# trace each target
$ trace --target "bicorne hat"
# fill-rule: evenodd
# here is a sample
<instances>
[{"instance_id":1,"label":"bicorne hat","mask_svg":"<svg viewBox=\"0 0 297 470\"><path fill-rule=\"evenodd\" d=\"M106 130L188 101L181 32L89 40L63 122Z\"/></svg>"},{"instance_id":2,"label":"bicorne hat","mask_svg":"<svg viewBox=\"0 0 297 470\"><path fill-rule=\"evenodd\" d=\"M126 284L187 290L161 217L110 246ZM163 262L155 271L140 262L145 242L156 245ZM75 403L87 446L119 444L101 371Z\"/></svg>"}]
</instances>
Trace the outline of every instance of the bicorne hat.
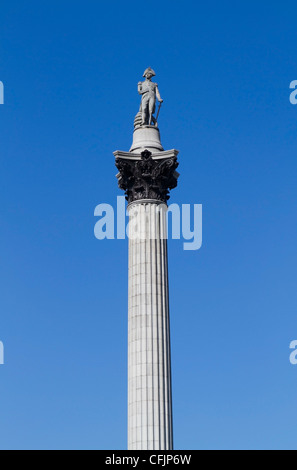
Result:
<instances>
[{"instance_id":1,"label":"bicorne hat","mask_svg":"<svg viewBox=\"0 0 297 470\"><path fill-rule=\"evenodd\" d=\"M150 66L149 68L147 68L144 72L143 77L145 77L147 73L151 73L153 75L151 76L156 76L155 72L154 71Z\"/></svg>"}]
</instances>

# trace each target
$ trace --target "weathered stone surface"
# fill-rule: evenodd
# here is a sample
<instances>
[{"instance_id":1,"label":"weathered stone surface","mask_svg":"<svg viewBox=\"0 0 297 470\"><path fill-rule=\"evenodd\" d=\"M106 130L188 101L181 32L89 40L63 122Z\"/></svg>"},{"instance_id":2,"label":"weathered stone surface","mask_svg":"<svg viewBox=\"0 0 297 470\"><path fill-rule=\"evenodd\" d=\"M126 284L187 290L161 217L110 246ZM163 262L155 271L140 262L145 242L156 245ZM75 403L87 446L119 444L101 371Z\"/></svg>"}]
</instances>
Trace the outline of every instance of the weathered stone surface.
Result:
<instances>
[{"instance_id":1,"label":"weathered stone surface","mask_svg":"<svg viewBox=\"0 0 297 470\"><path fill-rule=\"evenodd\" d=\"M156 202L132 203L129 207L129 218L134 220L135 224L129 225L129 301L128 346L128 450L173 450L173 445L171 365L170 332L167 256L167 241L164 235L166 231L166 210L157 210L162 206ZM138 237L135 237L135 225L138 227Z\"/></svg>"},{"instance_id":2,"label":"weathered stone surface","mask_svg":"<svg viewBox=\"0 0 297 470\"><path fill-rule=\"evenodd\" d=\"M177 186L178 173L176 171L179 164L176 155L162 159L154 159L151 152L146 150L141 153L141 160L116 157L116 165L119 171L117 176L120 189L124 190L126 194L126 198L129 203L139 200L147 199L160 201L166 204L170 197L168 192Z\"/></svg>"}]
</instances>

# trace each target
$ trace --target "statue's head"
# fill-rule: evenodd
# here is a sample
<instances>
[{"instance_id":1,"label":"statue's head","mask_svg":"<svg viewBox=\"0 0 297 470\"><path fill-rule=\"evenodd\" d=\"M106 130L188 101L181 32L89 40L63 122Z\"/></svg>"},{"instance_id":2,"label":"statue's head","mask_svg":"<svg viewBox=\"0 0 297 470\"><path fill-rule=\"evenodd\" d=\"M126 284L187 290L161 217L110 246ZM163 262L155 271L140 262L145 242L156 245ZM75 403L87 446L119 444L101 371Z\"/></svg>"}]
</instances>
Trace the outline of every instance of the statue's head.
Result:
<instances>
[{"instance_id":1,"label":"statue's head","mask_svg":"<svg viewBox=\"0 0 297 470\"><path fill-rule=\"evenodd\" d=\"M148 78L146 79L151 79L152 77L156 75L154 71L151 67L150 67L146 69L143 75L143 77Z\"/></svg>"}]
</instances>

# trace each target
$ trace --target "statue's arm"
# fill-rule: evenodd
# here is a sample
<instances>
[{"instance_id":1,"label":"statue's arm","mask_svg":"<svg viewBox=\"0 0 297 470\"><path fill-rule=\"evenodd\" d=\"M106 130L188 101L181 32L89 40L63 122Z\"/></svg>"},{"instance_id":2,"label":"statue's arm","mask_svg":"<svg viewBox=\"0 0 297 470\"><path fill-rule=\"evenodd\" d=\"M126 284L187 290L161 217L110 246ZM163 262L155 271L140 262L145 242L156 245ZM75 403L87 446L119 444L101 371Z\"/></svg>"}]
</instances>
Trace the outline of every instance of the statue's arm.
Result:
<instances>
[{"instance_id":1,"label":"statue's arm","mask_svg":"<svg viewBox=\"0 0 297 470\"><path fill-rule=\"evenodd\" d=\"M143 94L142 87L142 82L139 82L138 85L138 92L141 96Z\"/></svg>"},{"instance_id":2,"label":"statue's arm","mask_svg":"<svg viewBox=\"0 0 297 470\"><path fill-rule=\"evenodd\" d=\"M158 88L158 84L156 87L156 95L159 102L162 103L163 101L163 100L160 95L159 89Z\"/></svg>"}]
</instances>

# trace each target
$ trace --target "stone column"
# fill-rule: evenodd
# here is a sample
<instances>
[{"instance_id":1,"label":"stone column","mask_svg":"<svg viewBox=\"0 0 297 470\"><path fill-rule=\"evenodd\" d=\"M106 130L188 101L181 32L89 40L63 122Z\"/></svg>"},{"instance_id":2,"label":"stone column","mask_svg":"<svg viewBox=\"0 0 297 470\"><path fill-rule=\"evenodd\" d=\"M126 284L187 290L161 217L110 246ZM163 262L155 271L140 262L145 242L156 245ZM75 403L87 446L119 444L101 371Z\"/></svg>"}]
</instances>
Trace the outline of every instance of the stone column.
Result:
<instances>
[{"instance_id":1,"label":"stone column","mask_svg":"<svg viewBox=\"0 0 297 470\"><path fill-rule=\"evenodd\" d=\"M129 214L129 290L128 321L128 450L173 450L171 365L170 348L170 333L167 244L167 221L166 212L169 190L177 186L177 151L161 151L157 150L154 154L146 149L139 154L133 153L115 152L118 175L119 187L126 191Z\"/></svg>"},{"instance_id":2,"label":"stone column","mask_svg":"<svg viewBox=\"0 0 297 470\"><path fill-rule=\"evenodd\" d=\"M170 339L167 258L166 223L166 214L163 207L157 202L144 202L132 203L129 208L130 224L129 253L129 318L128 329L129 333L128 350L128 441L130 450L173 450L172 411Z\"/></svg>"}]
</instances>

